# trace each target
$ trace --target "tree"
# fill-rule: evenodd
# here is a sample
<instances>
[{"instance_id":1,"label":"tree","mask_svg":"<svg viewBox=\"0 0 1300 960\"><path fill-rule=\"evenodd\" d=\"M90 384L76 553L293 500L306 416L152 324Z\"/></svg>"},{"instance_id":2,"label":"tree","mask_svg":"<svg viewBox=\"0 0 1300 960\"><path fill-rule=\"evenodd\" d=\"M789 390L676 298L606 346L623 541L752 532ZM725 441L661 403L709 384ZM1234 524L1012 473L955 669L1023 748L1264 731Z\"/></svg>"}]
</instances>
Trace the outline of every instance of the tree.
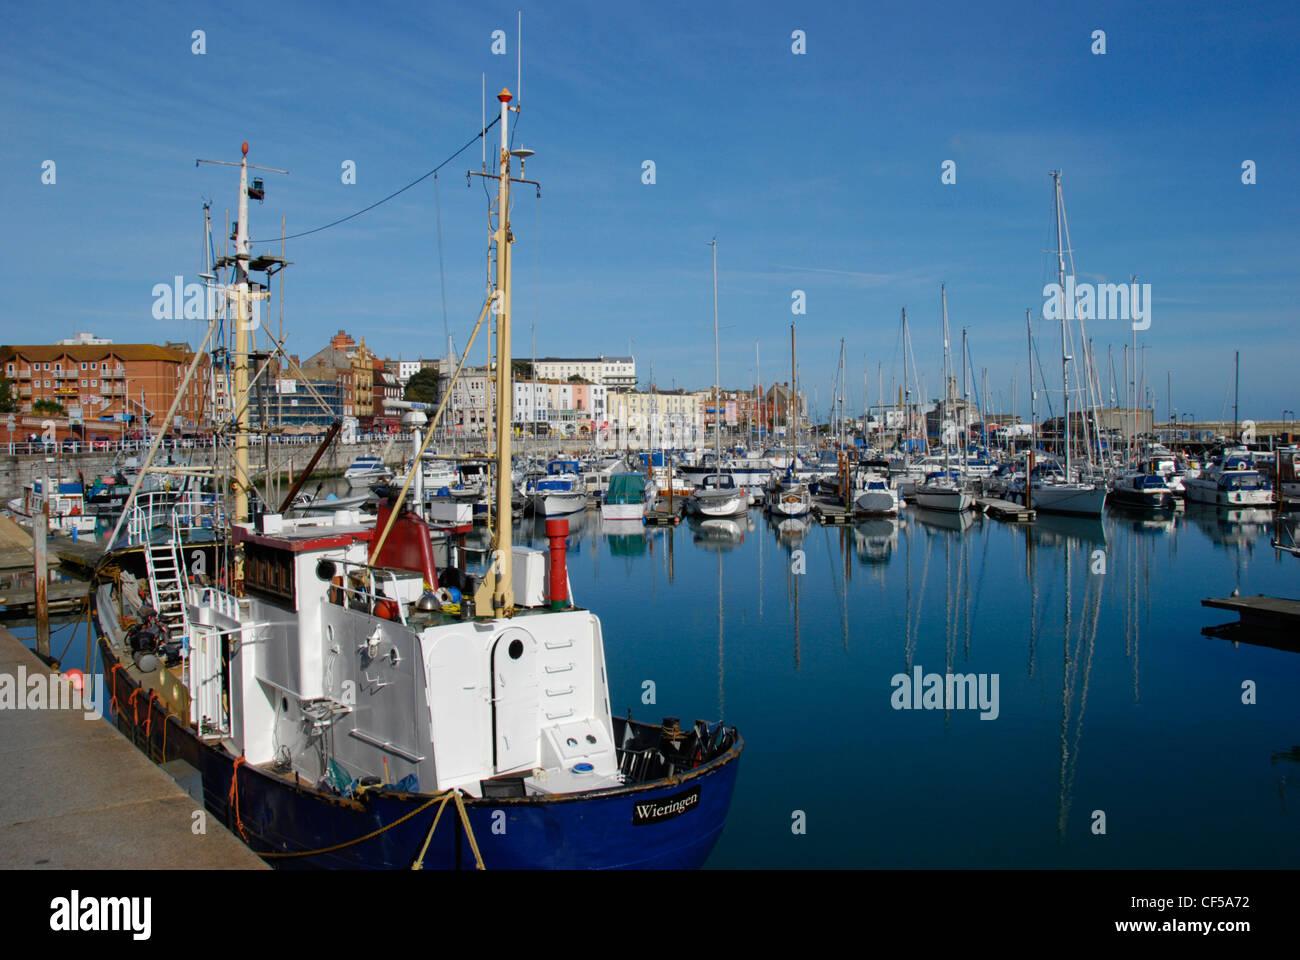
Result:
<instances>
[{"instance_id":1,"label":"tree","mask_svg":"<svg viewBox=\"0 0 1300 960\"><path fill-rule=\"evenodd\" d=\"M0 413L8 413L17 411L18 407L13 395L11 382L6 379L0 378Z\"/></svg>"},{"instance_id":2,"label":"tree","mask_svg":"<svg viewBox=\"0 0 1300 960\"><path fill-rule=\"evenodd\" d=\"M410 377L406 386L403 396L405 400L430 404L437 403L439 395L439 379L437 371L432 368L422 368Z\"/></svg>"},{"instance_id":3,"label":"tree","mask_svg":"<svg viewBox=\"0 0 1300 960\"><path fill-rule=\"evenodd\" d=\"M66 411L62 405L54 401L42 398L33 402L32 409L34 413L43 413L60 416L64 415Z\"/></svg>"},{"instance_id":4,"label":"tree","mask_svg":"<svg viewBox=\"0 0 1300 960\"><path fill-rule=\"evenodd\" d=\"M530 360L512 359L512 375L514 379L525 380L533 380L533 366Z\"/></svg>"}]
</instances>

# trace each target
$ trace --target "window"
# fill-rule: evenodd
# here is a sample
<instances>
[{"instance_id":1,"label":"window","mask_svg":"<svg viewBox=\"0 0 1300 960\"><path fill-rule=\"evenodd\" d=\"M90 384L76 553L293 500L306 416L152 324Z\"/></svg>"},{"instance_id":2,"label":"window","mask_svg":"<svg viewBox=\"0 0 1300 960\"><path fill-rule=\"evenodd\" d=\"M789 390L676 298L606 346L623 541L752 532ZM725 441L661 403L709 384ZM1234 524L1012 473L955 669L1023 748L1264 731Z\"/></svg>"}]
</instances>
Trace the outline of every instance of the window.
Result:
<instances>
[{"instance_id":1,"label":"window","mask_svg":"<svg viewBox=\"0 0 1300 960\"><path fill-rule=\"evenodd\" d=\"M7 366L7 373L14 373L14 364L10 362Z\"/></svg>"},{"instance_id":2,"label":"window","mask_svg":"<svg viewBox=\"0 0 1300 960\"><path fill-rule=\"evenodd\" d=\"M94 387L98 386L98 380L93 378L90 382L92 387Z\"/></svg>"},{"instance_id":3,"label":"window","mask_svg":"<svg viewBox=\"0 0 1300 960\"><path fill-rule=\"evenodd\" d=\"M44 381L44 387L48 389L51 385L51 381L47 380ZM48 368L48 363L47 366Z\"/></svg>"},{"instance_id":4,"label":"window","mask_svg":"<svg viewBox=\"0 0 1300 960\"><path fill-rule=\"evenodd\" d=\"M50 365L47 361L44 365L43 369L48 371L49 369L50 371Z\"/></svg>"},{"instance_id":5,"label":"window","mask_svg":"<svg viewBox=\"0 0 1300 960\"><path fill-rule=\"evenodd\" d=\"M83 361L80 365L80 369L84 371L85 370L87 369L87 363Z\"/></svg>"},{"instance_id":6,"label":"window","mask_svg":"<svg viewBox=\"0 0 1300 960\"><path fill-rule=\"evenodd\" d=\"M87 385L87 380L85 379L81 379L80 384L81 387L86 387Z\"/></svg>"},{"instance_id":7,"label":"window","mask_svg":"<svg viewBox=\"0 0 1300 960\"><path fill-rule=\"evenodd\" d=\"M97 362L92 362L90 365L90 369L93 370L97 370L98 366Z\"/></svg>"}]
</instances>

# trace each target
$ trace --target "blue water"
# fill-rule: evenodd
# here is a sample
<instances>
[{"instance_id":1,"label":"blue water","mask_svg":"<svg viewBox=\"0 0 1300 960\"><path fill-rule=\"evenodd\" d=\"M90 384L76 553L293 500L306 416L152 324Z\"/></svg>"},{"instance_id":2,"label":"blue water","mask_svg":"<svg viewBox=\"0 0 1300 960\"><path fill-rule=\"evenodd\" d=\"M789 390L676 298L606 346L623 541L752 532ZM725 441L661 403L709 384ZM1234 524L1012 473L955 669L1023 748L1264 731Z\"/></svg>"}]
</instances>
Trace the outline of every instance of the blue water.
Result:
<instances>
[{"instance_id":1,"label":"blue water","mask_svg":"<svg viewBox=\"0 0 1300 960\"><path fill-rule=\"evenodd\" d=\"M1239 592L1300 597L1300 560L1271 550L1267 513L1232 514L1194 507L1162 522L1111 512L1100 523L1047 517L1027 526L906 509L900 519L782 531L755 510L743 520L672 528L606 527L595 511L573 518L568 562L575 599L602 618L613 710L643 719L724 719L747 740L730 818L709 867L1295 867L1300 861L1300 657L1294 652L1204 636L1201 627L1233 621L1236 615L1201 607L1200 598ZM998 717L982 721L979 710L895 710L891 678L919 666L926 672L998 675ZM51 649L68 667L84 667L85 622L55 624ZM527 520L516 540L545 545L541 527ZM1245 681L1255 683L1255 704L1242 703ZM1105 833L1094 833L1095 811L1105 812ZM807 832L792 832L798 810ZM32 627L13 631L31 642Z\"/></svg>"},{"instance_id":2,"label":"blue water","mask_svg":"<svg viewBox=\"0 0 1300 960\"><path fill-rule=\"evenodd\" d=\"M641 718L724 719L740 729L747 743L730 819L710 867L1295 867L1300 861L1300 752L1300 712L1295 696L1300 667L1297 653L1202 636L1201 627L1235 621L1235 614L1201 607L1200 598L1231 593L1299 596L1300 560L1271 550L1267 513L1234 514L1194 507L1162 522L1114 512L1095 522L1041 516L1032 526L906 509L898 520L783 532L756 510L738 524L608 533L594 511L575 520L568 565L575 599L602 617L613 710ZM977 710L893 709L891 677L923 671L998 675L998 717L984 721ZM540 531L528 523L519 538L541 546ZM1243 704L1244 682L1253 681L1255 704ZM650 680L656 702L642 701Z\"/></svg>"}]
</instances>

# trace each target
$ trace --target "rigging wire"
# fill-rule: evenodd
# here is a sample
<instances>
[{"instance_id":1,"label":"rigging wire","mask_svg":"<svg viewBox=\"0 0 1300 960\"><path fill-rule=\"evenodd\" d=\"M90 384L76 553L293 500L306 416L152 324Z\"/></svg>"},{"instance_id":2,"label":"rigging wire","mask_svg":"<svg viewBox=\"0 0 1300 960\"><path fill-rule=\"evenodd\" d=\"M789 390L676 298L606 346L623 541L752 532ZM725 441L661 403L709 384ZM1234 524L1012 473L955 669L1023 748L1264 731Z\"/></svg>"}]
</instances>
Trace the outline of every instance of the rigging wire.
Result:
<instances>
[{"instance_id":1,"label":"rigging wire","mask_svg":"<svg viewBox=\"0 0 1300 960\"><path fill-rule=\"evenodd\" d=\"M385 197L349 215L314 229L283 237L283 240L295 239L315 234L353 219L387 202L434 175L443 167L450 163L482 137L499 121L499 117L488 124L455 152L434 168ZM270 242L264 239L250 240L249 244Z\"/></svg>"}]
</instances>

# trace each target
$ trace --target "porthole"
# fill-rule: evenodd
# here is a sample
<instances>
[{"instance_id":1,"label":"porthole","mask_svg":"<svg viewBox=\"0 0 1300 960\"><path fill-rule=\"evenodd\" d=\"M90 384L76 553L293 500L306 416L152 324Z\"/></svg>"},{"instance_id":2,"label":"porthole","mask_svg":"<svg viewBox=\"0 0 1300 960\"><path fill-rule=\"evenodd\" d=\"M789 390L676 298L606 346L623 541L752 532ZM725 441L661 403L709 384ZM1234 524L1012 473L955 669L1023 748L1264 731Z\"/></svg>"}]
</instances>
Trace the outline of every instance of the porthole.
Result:
<instances>
[{"instance_id":1,"label":"porthole","mask_svg":"<svg viewBox=\"0 0 1300 960\"><path fill-rule=\"evenodd\" d=\"M524 647L522 641L518 639L513 639L508 648L508 655L513 660L517 660L523 655Z\"/></svg>"}]
</instances>

